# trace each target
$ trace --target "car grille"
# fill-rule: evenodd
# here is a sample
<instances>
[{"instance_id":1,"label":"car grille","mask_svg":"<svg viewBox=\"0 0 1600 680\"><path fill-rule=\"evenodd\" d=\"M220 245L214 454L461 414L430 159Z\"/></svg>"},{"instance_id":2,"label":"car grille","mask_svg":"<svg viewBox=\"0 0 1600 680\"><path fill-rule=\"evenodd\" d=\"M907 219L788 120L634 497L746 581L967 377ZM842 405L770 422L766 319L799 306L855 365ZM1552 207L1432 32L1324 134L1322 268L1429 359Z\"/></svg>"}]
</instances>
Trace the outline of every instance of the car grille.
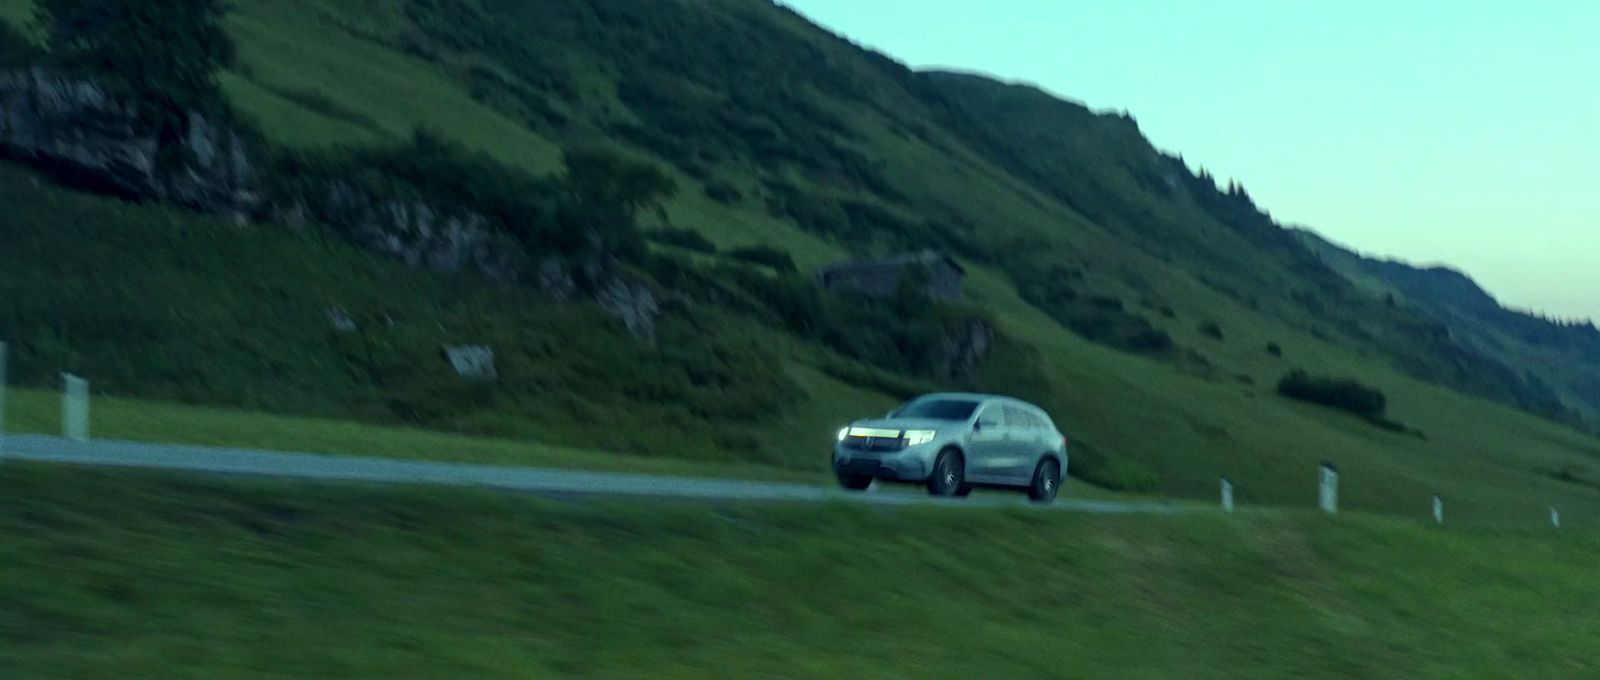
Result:
<instances>
[{"instance_id":1,"label":"car grille","mask_svg":"<svg viewBox=\"0 0 1600 680\"><path fill-rule=\"evenodd\" d=\"M906 448L905 440L901 438L869 437L848 437L842 446L847 450L871 452L889 452L902 450Z\"/></svg>"},{"instance_id":2,"label":"car grille","mask_svg":"<svg viewBox=\"0 0 1600 680\"><path fill-rule=\"evenodd\" d=\"M865 459L857 458L844 463L840 467L838 471L850 474L869 475L875 475L880 471L881 463L876 459L869 458Z\"/></svg>"}]
</instances>

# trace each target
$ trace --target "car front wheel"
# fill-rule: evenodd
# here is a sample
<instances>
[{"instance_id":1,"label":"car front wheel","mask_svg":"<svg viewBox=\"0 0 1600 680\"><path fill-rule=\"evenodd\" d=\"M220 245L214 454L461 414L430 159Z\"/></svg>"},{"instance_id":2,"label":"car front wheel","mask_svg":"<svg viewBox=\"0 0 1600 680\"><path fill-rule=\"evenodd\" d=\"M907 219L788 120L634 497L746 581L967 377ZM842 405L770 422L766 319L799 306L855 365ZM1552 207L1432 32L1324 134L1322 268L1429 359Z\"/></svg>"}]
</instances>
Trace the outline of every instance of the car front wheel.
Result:
<instances>
[{"instance_id":1,"label":"car front wheel","mask_svg":"<svg viewBox=\"0 0 1600 680\"><path fill-rule=\"evenodd\" d=\"M960 452L952 449L941 452L935 460L932 473L927 483L929 495L945 497L956 495L964 488L964 460Z\"/></svg>"},{"instance_id":2,"label":"car front wheel","mask_svg":"<svg viewBox=\"0 0 1600 680\"><path fill-rule=\"evenodd\" d=\"M1048 503L1054 500L1058 492L1060 483L1060 468L1058 463L1050 458L1040 462L1036 468L1033 479L1028 491L1030 499L1040 503Z\"/></svg>"}]
</instances>

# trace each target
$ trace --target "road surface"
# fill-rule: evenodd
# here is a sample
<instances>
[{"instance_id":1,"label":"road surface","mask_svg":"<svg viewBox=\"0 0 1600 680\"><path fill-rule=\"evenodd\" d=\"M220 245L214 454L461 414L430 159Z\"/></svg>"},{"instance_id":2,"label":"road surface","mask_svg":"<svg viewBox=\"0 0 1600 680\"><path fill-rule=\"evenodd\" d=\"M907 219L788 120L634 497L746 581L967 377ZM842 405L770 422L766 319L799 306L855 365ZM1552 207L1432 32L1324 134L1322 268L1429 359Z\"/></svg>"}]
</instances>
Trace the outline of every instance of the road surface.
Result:
<instances>
[{"instance_id":1,"label":"road surface","mask_svg":"<svg viewBox=\"0 0 1600 680\"><path fill-rule=\"evenodd\" d=\"M551 495L625 496L733 501L848 502L895 505L945 505L953 507L979 507L1030 506L1021 495L960 499L936 499L912 493L850 493L830 487L800 484L565 470L281 452L106 440L79 442L48 436L9 434L3 441L0 458L52 464L141 468L206 473L334 481L428 485L475 486ZM1093 513L1172 513L1192 510L1195 506L1151 502L1137 503L1060 498L1048 508Z\"/></svg>"}]
</instances>

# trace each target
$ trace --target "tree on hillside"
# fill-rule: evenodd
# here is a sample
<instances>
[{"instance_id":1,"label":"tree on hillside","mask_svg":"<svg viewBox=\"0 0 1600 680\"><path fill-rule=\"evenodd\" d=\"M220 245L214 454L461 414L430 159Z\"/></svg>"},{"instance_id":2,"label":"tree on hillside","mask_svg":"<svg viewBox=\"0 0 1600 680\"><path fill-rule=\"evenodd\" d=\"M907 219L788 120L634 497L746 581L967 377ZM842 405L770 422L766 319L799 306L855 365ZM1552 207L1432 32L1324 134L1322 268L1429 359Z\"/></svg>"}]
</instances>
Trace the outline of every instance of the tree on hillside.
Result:
<instances>
[{"instance_id":1,"label":"tree on hillside","mask_svg":"<svg viewBox=\"0 0 1600 680\"><path fill-rule=\"evenodd\" d=\"M1280 380L1278 391L1282 396L1345 411L1373 421L1382 421L1387 408L1387 399L1381 391L1353 380L1319 376L1314 376L1302 370L1294 370Z\"/></svg>"},{"instance_id":2,"label":"tree on hillside","mask_svg":"<svg viewBox=\"0 0 1600 680\"><path fill-rule=\"evenodd\" d=\"M563 237L569 239L599 239L601 250L625 254L642 246L636 220L640 210L660 207L660 201L673 195L677 188L675 182L657 166L632 160L607 149L573 147L564 151L564 160L567 170L561 181L562 199L558 216Z\"/></svg>"},{"instance_id":3,"label":"tree on hillside","mask_svg":"<svg viewBox=\"0 0 1600 680\"><path fill-rule=\"evenodd\" d=\"M569 199L576 205L595 211L614 210L629 221L642 209L653 206L676 192L676 183L655 165L632 161L615 152L603 149L576 147L565 150L563 158L567 169L566 182Z\"/></svg>"},{"instance_id":4,"label":"tree on hillside","mask_svg":"<svg viewBox=\"0 0 1600 680\"><path fill-rule=\"evenodd\" d=\"M235 55L233 43L219 23L224 11L222 0L36 0L36 20L47 33L52 54L62 67L92 78L119 95L130 96L142 107L140 113L164 123L177 119L176 114L193 109L214 114L223 108L215 72L229 64Z\"/></svg>"},{"instance_id":5,"label":"tree on hillside","mask_svg":"<svg viewBox=\"0 0 1600 680\"><path fill-rule=\"evenodd\" d=\"M28 38L10 24L5 22L0 22L0 68L7 68L32 63L38 56L38 48L31 43Z\"/></svg>"}]
</instances>

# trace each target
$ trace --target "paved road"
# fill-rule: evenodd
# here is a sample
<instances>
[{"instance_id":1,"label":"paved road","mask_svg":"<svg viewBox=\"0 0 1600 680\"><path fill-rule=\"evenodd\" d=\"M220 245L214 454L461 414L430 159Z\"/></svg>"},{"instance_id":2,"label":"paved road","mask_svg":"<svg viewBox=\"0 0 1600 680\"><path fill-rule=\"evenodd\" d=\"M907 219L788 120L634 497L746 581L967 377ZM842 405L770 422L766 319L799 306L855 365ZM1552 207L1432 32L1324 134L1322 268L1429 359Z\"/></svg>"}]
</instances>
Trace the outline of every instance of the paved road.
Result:
<instances>
[{"instance_id":1,"label":"paved road","mask_svg":"<svg viewBox=\"0 0 1600 680\"><path fill-rule=\"evenodd\" d=\"M852 502L895 505L932 504L964 507L1031 506L1020 497L997 496L965 499L934 499L912 493L849 493L828 487L799 484L564 470L280 452L104 440L76 442L54 437L11 434L5 438L0 458L56 464L144 468L209 473L357 482L434 485L477 486L553 495L602 495L739 501ZM1172 513L1193 510L1193 506L1182 504L1116 502L1061 498L1049 508L1094 513Z\"/></svg>"}]
</instances>

